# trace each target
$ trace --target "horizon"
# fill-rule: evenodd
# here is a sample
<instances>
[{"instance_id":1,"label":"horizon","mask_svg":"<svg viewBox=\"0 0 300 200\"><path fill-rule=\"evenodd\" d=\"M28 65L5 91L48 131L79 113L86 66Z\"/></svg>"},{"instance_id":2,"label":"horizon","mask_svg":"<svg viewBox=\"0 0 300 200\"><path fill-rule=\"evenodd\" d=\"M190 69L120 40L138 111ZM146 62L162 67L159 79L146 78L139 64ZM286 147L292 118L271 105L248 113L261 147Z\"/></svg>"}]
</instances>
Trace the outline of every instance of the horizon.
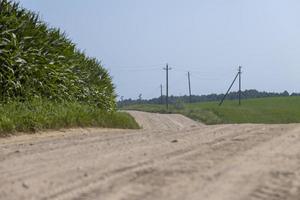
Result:
<instances>
[{"instance_id":1,"label":"horizon","mask_svg":"<svg viewBox=\"0 0 300 200\"><path fill-rule=\"evenodd\" d=\"M165 73L163 69L167 62L172 69L170 73L170 95L178 96L188 94L187 71L191 71L192 94L225 93L235 74L239 65L243 65L242 84L242 90L253 88L259 91L269 91L280 92L286 90L291 93L300 91L299 63L300 43L299 35L300 31L299 14L300 2L293 0L285 1L274 0L263 1L255 0L241 1L233 0L225 1L219 0L201 1L191 0L183 2L167 0L163 2L156 0L150 2L129 0L125 1L102 1L90 0L86 2L62 1L54 0L50 1L20 0L21 5L25 8L39 13L41 18L51 26L59 28L67 33L74 43L89 56L97 58L109 72L113 78L118 97L136 99L140 93L147 99L160 96L160 84L165 85ZM237 91L237 86L234 86L233 91Z\"/></svg>"},{"instance_id":2,"label":"horizon","mask_svg":"<svg viewBox=\"0 0 300 200\"><path fill-rule=\"evenodd\" d=\"M285 94L283 93L288 92L289 96L296 96L300 95L300 93L294 92L291 93L286 90L277 92L273 91L261 91L254 89L246 89L241 91L242 93L242 94L247 91L253 91L253 90L260 93L276 94L280 95L281 94ZM217 93L199 94L192 94L192 97L198 96L196 97L202 96L219 95L225 95L225 91L224 93ZM186 97L190 96L187 94L183 94L185 95L178 96L173 95L169 95L169 98L177 98ZM155 99L159 99L162 97L160 96L155 96L157 97L148 98L148 99L143 98L141 99L147 101ZM136 98L124 98L123 101L130 100L136 101L140 99ZM234 93L238 94L238 91L231 91L227 94L231 94ZM119 101L117 102L122 102L121 98L117 100ZM166 97L165 93L164 95L163 93L163 97ZM275 96L270 96L273 97ZM262 97L257 97L260 98ZM242 98L243 100L243 97Z\"/></svg>"}]
</instances>

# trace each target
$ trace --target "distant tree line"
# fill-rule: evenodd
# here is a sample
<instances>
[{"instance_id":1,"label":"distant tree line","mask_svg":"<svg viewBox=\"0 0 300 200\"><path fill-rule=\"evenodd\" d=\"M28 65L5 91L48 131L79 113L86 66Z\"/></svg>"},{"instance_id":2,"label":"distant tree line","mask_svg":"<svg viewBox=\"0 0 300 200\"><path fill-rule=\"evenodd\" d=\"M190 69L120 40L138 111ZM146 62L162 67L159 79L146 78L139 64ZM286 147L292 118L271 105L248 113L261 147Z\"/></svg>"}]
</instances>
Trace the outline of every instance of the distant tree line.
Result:
<instances>
[{"instance_id":1,"label":"distant tree line","mask_svg":"<svg viewBox=\"0 0 300 200\"><path fill-rule=\"evenodd\" d=\"M300 93L295 93L289 94L289 92L285 91L281 93L271 92L264 92L266 91L261 92L254 89L249 89L251 90L246 90L242 92L242 98L245 99L255 98L276 97L296 96L300 96ZM123 106L131 105L136 104L165 104L165 96L161 97L158 97L150 99L142 99L140 94L138 99L122 99L124 100L118 102L118 106L122 107ZM200 102L219 101L221 100L224 95L225 94L210 94L208 95L192 95L191 99L192 103ZM189 96L185 95L183 96L169 96L169 100L170 104L173 104L177 102L181 102L188 103L189 101ZM230 92L226 98L228 100L233 100L238 99L238 92Z\"/></svg>"}]
</instances>

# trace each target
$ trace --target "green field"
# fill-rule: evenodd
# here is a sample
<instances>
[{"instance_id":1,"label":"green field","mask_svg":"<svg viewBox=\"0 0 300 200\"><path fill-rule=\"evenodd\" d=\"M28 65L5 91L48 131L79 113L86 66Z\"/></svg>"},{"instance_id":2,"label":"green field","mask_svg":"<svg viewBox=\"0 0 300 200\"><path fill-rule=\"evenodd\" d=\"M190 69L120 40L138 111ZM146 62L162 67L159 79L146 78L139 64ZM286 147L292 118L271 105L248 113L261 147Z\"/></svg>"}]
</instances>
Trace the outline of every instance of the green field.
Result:
<instances>
[{"instance_id":1,"label":"green field","mask_svg":"<svg viewBox=\"0 0 300 200\"><path fill-rule=\"evenodd\" d=\"M149 112L170 113L179 113L189 117L195 120L200 121L206 124L238 123L256 123L277 124L296 123L300 123L300 97L278 97L274 98L264 98L243 100L241 106L238 106L238 101L225 101L223 105L220 107L217 102L198 103L186 104L181 103L176 105L171 105L168 112L164 105L135 105L123 107L123 109L147 111Z\"/></svg>"}]
</instances>

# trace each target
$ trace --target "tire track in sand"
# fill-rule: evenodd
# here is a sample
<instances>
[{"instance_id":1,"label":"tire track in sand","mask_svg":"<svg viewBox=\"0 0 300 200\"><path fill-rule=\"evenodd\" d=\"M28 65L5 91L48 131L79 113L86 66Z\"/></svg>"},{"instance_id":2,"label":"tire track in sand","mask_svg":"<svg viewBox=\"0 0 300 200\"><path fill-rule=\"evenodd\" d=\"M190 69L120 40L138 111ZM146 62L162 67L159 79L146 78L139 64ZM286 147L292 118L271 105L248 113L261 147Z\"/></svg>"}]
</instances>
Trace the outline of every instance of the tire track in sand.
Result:
<instances>
[{"instance_id":1,"label":"tire track in sand","mask_svg":"<svg viewBox=\"0 0 300 200\"><path fill-rule=\"evenodd\" d=\"M130 112L145 129L136 131L105 130L105 132L95 129L91 134L79 129L63 135L40 136L32 136L32 140L28 137L23 140L18 137L0 141L0 174L0 199L111 199L231 199L269 199L277 196L291 200L297 193L299 178L297 170L299 144L290 139L298 130L299 125L229 125L207 126L198 123L179 115L165 115L137 112ZM282 163L272 169L270 163ZM285 157L279 153L285 151ZM20 149L18 153L13 152ZM291 192L288 188L293 188ZM253 173L257 175L250 176Z\"/></svg>"}]
</instances>

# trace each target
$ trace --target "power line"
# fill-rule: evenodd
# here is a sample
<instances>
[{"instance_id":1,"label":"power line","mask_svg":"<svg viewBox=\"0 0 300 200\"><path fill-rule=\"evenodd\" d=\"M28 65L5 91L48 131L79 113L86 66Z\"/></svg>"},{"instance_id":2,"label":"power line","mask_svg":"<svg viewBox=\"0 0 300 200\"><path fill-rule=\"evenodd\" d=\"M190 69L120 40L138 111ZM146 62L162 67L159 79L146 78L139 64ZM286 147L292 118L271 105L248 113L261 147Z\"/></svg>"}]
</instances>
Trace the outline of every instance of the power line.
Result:
<instances>
[{"instance_id":1,"label":"power line","mask_svg":"<svg viewBox=\"0 0 300 200\"><path fill-rule=\"evenodd\" d=\"M179 72L183 72L187 73L188 72L198 75L198 77L200 76L205 77L205 78L209 76L211 77L213 73L214 78L215 77L218 77L223 78L224 76L228 76L231 74L227 72L222 73L218 73L206 71L194 70L186 70L175 68L174 71Z\"/></svg>"},{"instance_id":2,"label":"power line","mask_svg":"<svg viewBox=\"0 0 300 200\"><path fill-rule=\"evenodd\" d=\"M193 74L190 75L198 78L199 78L199 79L204 81L217 80L221 80L225 77L215 78L208 78L205 76L198 75L193 73Z\"/></svg>"},{"instance_id":3,"label":"power line","mask_svg":"<svg viewBox=\"0 0 300 200\"><path fill-rule=\"evenodd\" d=\"M169 104L169 70L174 70L174 72L182 72L187 72L188 78L188 84L189 102L192 102L192 92L191 81L192 77L198 77L194 79L196 80L201 81L206 81L221 80L227 77L221 74L228 74L227 72L217 74L199 69L188 70L182 69L178 67L174 68L172 64L172 68L169 67L169 63L168 65L167 63L165 68L163 68L166 72L166 106L168 110ZM129 67L129 66L114 66L108 69L114 71L116 71L114 70L133 72L132 71L144 72L154 70L161 70L161 67L155 66L142 66L136 67L138 66L133 66ZM241 106L241 67L239 67L239 71L234 80L230 86L226 94L220 103L221 106L223 102L230 91L237 78L239 77L239 103ZM178 77L176 81L172 80L171 79L171 84L175 83L175 85L182 86L186 85L184 84L179 84L177 83L182 82L185 78L181 76L180 77L178 73L175 75ZM162 91L163 89L162 85L160 85L160 89L161 103L163 103L163 95ZM156 90L155 94L156 92L157 94L157 88Z\"/></svg>"},{"instance_id":4,"label":"power line","mask_svg":"<svg viewBox=\"0 0 300 200\"><path fill-rule=\"evenodd\" d=\"M108 69L112 70L125 71L145 71L160 70L161 68L162 67L148 68L115 68L111 67Z\"/></svg>"}]
</instances>

